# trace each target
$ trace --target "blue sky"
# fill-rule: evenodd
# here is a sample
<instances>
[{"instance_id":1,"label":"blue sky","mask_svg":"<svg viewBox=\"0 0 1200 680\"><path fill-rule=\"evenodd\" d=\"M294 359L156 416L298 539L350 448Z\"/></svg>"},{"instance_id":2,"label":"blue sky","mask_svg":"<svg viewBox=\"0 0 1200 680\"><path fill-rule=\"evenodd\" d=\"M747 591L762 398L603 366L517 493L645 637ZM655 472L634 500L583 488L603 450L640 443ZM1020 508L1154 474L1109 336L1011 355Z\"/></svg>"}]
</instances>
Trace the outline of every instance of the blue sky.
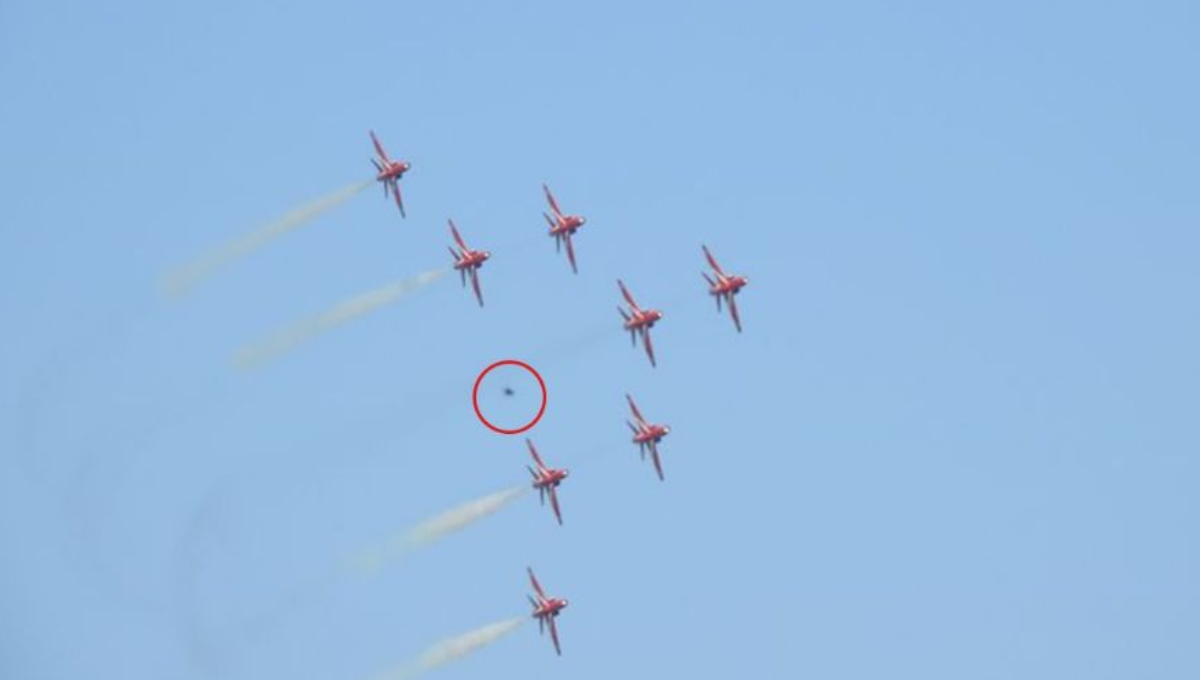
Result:
<instances>
[{"instance_id":1,"label":"blue sky","mask_svg":"<svg viewBox=\"0 0 1200 680\"><path fill-rule=\"evenodd\" d=\"M436 676L613 677L1183 678L1200 676L1200 539L1198 235L1200 10L1189 2L862 2L835 3L298 3L8 2L0 7L0 302L6 349L0 356L0 671L9 678L309 678L364 680L444 637L525 611L525 564L572 604L560 620L562 659L529 626ZM574 471L561 490L563 528L530 497L368 579L328 579L328 565L445 508L524 481L524 443L483 429L469 405L473 378L493 360L513 357L532 362L546 378L550 405L532 435L545 457ZM355 294L447 263L446 217L493 257L482 272L486 309L450 278L245 375L229 365L237 347ZM404 222L376 188L228 269L179 303L155 288L161 273L304 202L370 175L368 128L411 163ZM746 332L739 336L703 295L701 242L752 283L740 299ZM656 329L657 370L618 331L616 277L668 315ZM665 484L638 458L623 426L625 391L673 431L663 446ZM568 210L585 214L576 277L540 231L544 180ZM514 397L483 396L506 423L536 408L537 389L513 374Z\"/></svg>"}]
</instances>

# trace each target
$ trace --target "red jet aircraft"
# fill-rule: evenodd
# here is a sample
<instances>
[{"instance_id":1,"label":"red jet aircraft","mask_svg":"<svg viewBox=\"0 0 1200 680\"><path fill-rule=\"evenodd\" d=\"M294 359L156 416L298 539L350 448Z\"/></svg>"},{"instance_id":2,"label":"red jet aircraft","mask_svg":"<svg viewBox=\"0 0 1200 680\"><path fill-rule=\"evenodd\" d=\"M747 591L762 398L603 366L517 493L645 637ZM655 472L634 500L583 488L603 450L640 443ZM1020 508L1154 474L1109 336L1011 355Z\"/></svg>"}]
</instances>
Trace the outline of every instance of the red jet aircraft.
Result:
<instances>
[{"instance_id":1,"label":"red jet aircraft","mask_svg":"<svg viewBox=\"0 0 1200 680\"><path fill-rule=\"evenodd\" d=\"M721 302L723 298L727 301L732 318L739 334L742 330L735 297L748 282L747 278L743 276L726 274L721 268L706 246L702 245L703 252L714 272L715 281L706 273L701 272L710 287L708 292L715 297L718 311L721 312Z\"/></svg>"},{"instance_id":2,"label":"red jet aircraft","mask_svg":"<svg viewBox=\"0 0 1200 680\"><path fill-rule=\"evenodd\" d=\"M526 439L529 450L537 467L526 466L533 478L532 486L538 490L541 503L545 503L546 494L549 495L551 506L560 525L562 525L562 518L556 494L556 488L569 474L569 470L548 468L544 464L530 439Z\"/></svg>"},{"instance_id":3,"label":"red jet aircraft","mask_svg":"<svg viewBox=\"0 0 1200 680\"><path fill-rule=\"evenodd\" d=\"M584 217L575 215L563 215L551 191L547 185L543 184L544 192L554 216L544 213L543 214L550 227L549 234L556 240L556 251L560 249L565 241L568 258L573 272L578 273L571 238L575 231L587 222Z\"/></svg>"},{"instance_id":4,"label":"red jet aircraft","mask_svg":"<svg viewBox=\"0 0 1200 680\"><path fill-rule=\"evenodd\" d=\"M639 335L643 338L645 348L652 366L656 366L652 343L649 331L657 321L664 317L662 311L650 309L643 310L639 307L626 288L621 280L617 280L622 294L630 307L629 313L619 307L617 308L625 322L623 327L631 333L631 340L635 346Z\"/></svg>"},{"instance_id":5,"label":"red jet aircraft","mask_svg":"<svg viewBox=\"0 0 1200 680\"><path fill-rule=\"evenodd\" d=\"M648 447L660 481L664 480L663 473L656 445L670 432L670 428L664 425L648 423L644 418L631 396L627 394L626 396L635 422L627 421L628 426L633 432L634 436L632 441L638 444L643 461Z\"/></svg>"},{"instance_id":6,"label":"red jet aircraft","mask_svg":"<svg viewBox=\"0 0 1200 680\"><path fill-rule=\"evenodd\" d=\"M452 220L448 220L451 232L460 250L456 252L453 247L449 248L454 260L453 268L460 272L460 278L465 288L466 279L469 274L474 291L480 306L484 306L477 271L490 256L490 252L470 249L457 231L456 227Z\"/></svg>"},{"instance_id":7,"label":"red jet aircraft","mask_svg":"<svg viewBox=\"0 0 1200 680\"><path fill-rule=\"evenodd\" d=\"M406 217L399 185L399 181L402 177L412 166L409 162L401 160L391 161L373 131L369 132L378 157L370 159L377 170L376 180L383 183L386 198L391 193L394 198L402 217Z\"/></svg>"},{"instance_id":8,"label":"red jet aircraft","mask_svg":"<svg viewBox=\"0 0 1200 680\"><path fill-rule=\"evenodd\" d=\"M555 619L568 604L567 599L547 597L531 569L527 567L531 584L536 592L536 596L527 596L534 609L531 616L539 620L539 632L543 634L548 626L557 654L561 656L561 650L556 630Z\"/></svg>"}]
</instances>

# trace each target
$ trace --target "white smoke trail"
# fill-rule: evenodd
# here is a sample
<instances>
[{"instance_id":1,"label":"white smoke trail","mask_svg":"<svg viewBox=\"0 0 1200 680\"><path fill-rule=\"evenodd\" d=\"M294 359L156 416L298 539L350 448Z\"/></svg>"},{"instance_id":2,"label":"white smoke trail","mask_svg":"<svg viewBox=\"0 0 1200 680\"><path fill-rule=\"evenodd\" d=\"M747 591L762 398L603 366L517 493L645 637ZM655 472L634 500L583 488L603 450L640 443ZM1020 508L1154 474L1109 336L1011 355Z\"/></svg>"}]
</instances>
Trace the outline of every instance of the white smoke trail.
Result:
<instances>
[{"instance_id":1,"label":"white smoke trail","mask_svg":"<svg viewBox=\"0 0 1200 680\"><path fill-rule=\"evenodd\" d=\"M234 355L233 362L237 368L244 370L256 367L278 356L301 342L332 328L365 315L400 298L405 295L416 291L432 283L446 274L450 270L440 269L423 273L411 278L395 282L349 299L322 313L276 333L260 342L243 347Z\"/></svg>"},{"instance_id":2,"label":"white smoke trail","mask_svg":"<svg viewBox=\"0 0 1200 680\"><path fill-rule=\"evenodd\" d=\"M524 493L530 487L519 485L462 504L424 521L377 547L365 552L350 565L365 574L372 573L393 560L432 543L494 513Z\"/></svg>"},{"instance_id":3,"label":"white smoke trail","mask_svg":"<svg viewBox=\"0 0 1200 680\"><path fill-rule=\"evenodd\" d=\"M250 254L279 237L294 230L331 209L348 200L371 185L375 180L367 180L346 187L289 211L274 221L255 231L230 242L223 247L169 272L164 279L164 287L170 296L180 296L209 277L218 270L241 258Z\"/></svg>"},{"instance_id":4,"label":"white smoke trail","mask_svg":"<svg viewBox=\"0 0 1200 680\"><path fill-rule=\"evenodd\" d=\"M492 514L522 494L528 488L522 485L513 487L481 498L456 507L419 524L408 533L408 540L413 547L423 547L449 534L457 531L480 519Z\"/></svg>"},{"instance_id":5,"label":"white smoke trail","mask_svg":"<svg viewBox=\"0 0 1200 680\"><path fill-rule=\"evenodd\" d=\"M371 680L410 680L446 664L464 657L498 640L516 629L525 621L525 617L517 617L493 623L462 635L442 641L430 647L415 660L396 669L377 676Z\"/></svg>"}]
</instances>

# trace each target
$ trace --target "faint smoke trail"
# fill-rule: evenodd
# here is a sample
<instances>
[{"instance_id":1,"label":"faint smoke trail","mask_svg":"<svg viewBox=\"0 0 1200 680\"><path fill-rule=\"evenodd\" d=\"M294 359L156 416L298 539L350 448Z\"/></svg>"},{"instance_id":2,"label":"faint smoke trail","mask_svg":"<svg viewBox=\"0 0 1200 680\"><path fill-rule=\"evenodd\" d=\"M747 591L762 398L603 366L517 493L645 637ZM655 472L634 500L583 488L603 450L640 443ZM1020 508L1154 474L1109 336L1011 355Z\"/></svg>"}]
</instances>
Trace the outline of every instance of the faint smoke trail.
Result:
<instances>
[{"instance_id":1,"label":"faint smoke trail","mask_svg":"<svg viewBox=\"0 0 1200 680\"><path fill-rule=\"evenodd\" d=\"M432 283L446 274L448 270L442 269L423 273L411 278L389 284L347 300L329 310L276 333L262 341L244 347L235 354L233 361L237 368L247 370L263 364L290 349L301 342L337 326L367 314L408 294L416 291Z\"/></svg>"},{"instance_id":2,"label":"faint smoke trail","mask_svg":"<svg viewBox=\"0 0 1200 680\"><path fill-rule=\"evenodd\" d=\"M394 537L386 543L362 554L352 565L361 573L369 574L379 569L391 561L412 551L426 546L442 538L494 513L524 493L528 487L521 484L460 505L422 522L406 532Z\"/></svg>"},{"instance_id":3,"label":"faint smoke trail","mask_svg":"<svg viewBox=\"0 0 1200 680\"><path fill-rule=\"evenodd\" d=\"M465 634L442 641L430 647L415 660L394 670L376 676L373 680L409 680L451 662L462 658L498 640L516 629L525 621L525 617L517 617L490 624Z\"/></svg>"},{"instance_id":4,"label":"faint smoke trail","mask_svg":"<svg viewBox=\"0 0 1200 680\"><path fill-rule=\"evenodd\" d=\"M205 280L218 270L241 258L250 254L277 238L299 227L351 198L371 185L375 180L367 180L343 188L290 211L258 230L230 242L221 248L169 272L164 279L164 286L168 295L177 296L186 293L189 289Z\"/></svg>"},{"instance_id":5,"label":"faint smoke trail","mask_svg":"<svg viewBox=\"0 0 1200 680\"><path fill-rule=\"evenodd\" d=\"M528 488L523 485L504 490L461 505L423 522L412 529L407 536L409 543L414 547L422 547L437 540L495 512L522 494Z\"/></svg>"}]
</instances>

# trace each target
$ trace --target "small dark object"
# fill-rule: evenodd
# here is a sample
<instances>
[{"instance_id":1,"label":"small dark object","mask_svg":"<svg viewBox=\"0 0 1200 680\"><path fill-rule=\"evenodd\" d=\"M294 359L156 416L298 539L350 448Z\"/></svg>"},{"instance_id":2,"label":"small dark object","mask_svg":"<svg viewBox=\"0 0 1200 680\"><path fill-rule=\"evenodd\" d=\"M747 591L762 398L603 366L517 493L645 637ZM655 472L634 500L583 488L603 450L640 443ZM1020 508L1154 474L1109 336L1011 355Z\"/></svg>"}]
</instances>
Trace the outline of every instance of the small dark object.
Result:
<instances>
[{"instance_id":1,"label":"small dark object","mask_svg":"<svg viewBox=\"0 0 1200 680\"><path fill-rule=\"evenodd\" d=\"M505 387L504 390L504 394L507 396L512 396L515 394L514 390L510 387Z\"/></svg>"}]
</instances>

